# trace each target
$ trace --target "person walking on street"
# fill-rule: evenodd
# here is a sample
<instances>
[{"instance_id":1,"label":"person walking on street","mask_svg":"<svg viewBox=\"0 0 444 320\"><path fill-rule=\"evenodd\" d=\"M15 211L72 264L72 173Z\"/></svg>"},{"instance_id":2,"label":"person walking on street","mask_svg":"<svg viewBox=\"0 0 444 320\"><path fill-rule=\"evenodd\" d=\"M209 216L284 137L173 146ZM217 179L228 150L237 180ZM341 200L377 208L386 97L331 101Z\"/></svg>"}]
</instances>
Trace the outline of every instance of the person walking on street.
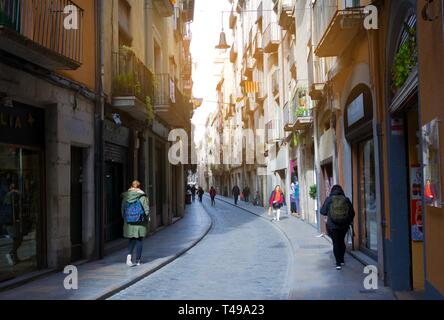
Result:
<instances>
[{"instance_id":1,"label":"person walking on street","mask_svg":"<svg viewBox=\"0 0 444 320\"><path fill-rule=\"evenodd\" d=\"M294 194L296 210L296 214L299 218L301 216L302 212L300 205L300 186L298 181L296 180L294 184Z\"/></svg>"},{"instance_id":2,"label":"person walking on street","mask_svg":"<svg viewBox=\"0 0 444 320\"><path fill-rule=\"evenodd\" d=\"M246 186L243 191L244 196L244 200L247 204L249 202L250 192L250 188L247 186Z\"/></svg>"},{"instance_id":3,"label":"person walking on street","mask_svg":"<svg viewBox=\"0 0 444 320\"><path fill-rule=\"evenodd\" d=\"M270 211L269 211L271 215L271 210L273 210L274 217L272 221L280 221L281 209L285 203L285 196L281 189L282 188L278 185L272 193L269 200Z\"/></svg>"},{"instance_id":4,"label":"person walking on street","mask_svg":"<svg viewBox=\"0 0 444 320\"><path fill-rule=\"evenodd\" d=\"M142 264L141 257L142 259L143 241L147 234L147 228L150 221L150 211L148 198L144 191L142 191L140 182L134 181L128 191L122 194L122 206L121 204L122 215L124 219L124 237L129 239L128 253L127 258L127 265L131 267L134 265L132 261L133 252L136 247L136 265L139 266Z\"/></svg>"},{"instance_id":5,"label":"person walking on street","mask_svg":"<svg viewBox=\"0 0 444 320\"><path fill-rule=\"evenodd\" d=\"M202 187L199 187L197 193L199 198L199 202L203 203L202 202L204 193L205 193Z\"/></svg>"},{"instance_id":6,"label":"person walking on street","mask_svg":"<svg viewBox=\"0 0 444 320\"><path fill-rule=\"evenodd\" d=\"M195 202L196 195L197 189L196 191L196 187L194 184L191 188L192 197L192 201Z\"/></svg>"},{"instance_id":7,"label":"person walking on street","mask_svg":"<svg viewBox=\"0 0 444 320\"><path fill-rule=\"evenodd\" d=\"M327 231L333 242L333 249L336 262L336 269L340 271L345 264L345 255L346 249L345 238L350 226L353 224L355 213L353 206L349 198L347 198L341 186L335 185L332 189L330 195L326 200L320 212L322 215L327 217Z\"/></svg>"},{"instance_id":8,"label":"person walking on street","mask_svg":"<svg viewBox=\"0 0 444 320\"><path fill-rule=\"evenodd\" d=\"M297 214L296 198L295 195L295 183L292 183L291 186L290 202L291 204L291 213L293 214Z\"/></svg>"},{"instance_id":9,"label":"person walking on street","mask_svg":"<svg viewBox=\"0 0 444 320\"><path fill-rule=\"evenodd\" d=\"M216 189L212 186L209 192L211 199L211 206L215 207L216 203L215 202L215 198L217 194Z\"/></svg>"},{"instance_id":10,"label":"person walking on street","mask_svg":"<svg viewBox=\"0 0 444 320\"><path fill-rule=\"evenodd\" d=\"M236 185L235 185L232 190L232 194L234 198L234 204L237 205L239 198L240 192L240 188Z\"/></svg>"}]
</instances>

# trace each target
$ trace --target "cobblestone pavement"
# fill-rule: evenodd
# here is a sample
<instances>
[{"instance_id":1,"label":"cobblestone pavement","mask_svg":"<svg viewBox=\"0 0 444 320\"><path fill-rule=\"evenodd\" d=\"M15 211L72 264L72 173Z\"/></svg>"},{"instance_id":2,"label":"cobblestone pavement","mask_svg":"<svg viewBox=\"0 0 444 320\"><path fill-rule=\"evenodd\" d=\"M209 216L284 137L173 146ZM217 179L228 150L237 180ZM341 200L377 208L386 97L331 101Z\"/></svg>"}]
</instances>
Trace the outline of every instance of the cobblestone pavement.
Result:
<instances>
[{"instance_id":1,"label":"cobblestone pavement","mask_svg":"<svg viewBox=\"0 0 444 320\"><path fill-rule=\"evenodd\" d=\"M113 300L152 300L168 299L237 300L250 300L287 299L290 292L288 276L291 269L292 255L288 241L281 232L268 221L220 201L212 209L208 198L204 198L204 206L213 219L213 226L209 233L199 244L172 263L111 298Z\"/></svg>"}]
</instances>

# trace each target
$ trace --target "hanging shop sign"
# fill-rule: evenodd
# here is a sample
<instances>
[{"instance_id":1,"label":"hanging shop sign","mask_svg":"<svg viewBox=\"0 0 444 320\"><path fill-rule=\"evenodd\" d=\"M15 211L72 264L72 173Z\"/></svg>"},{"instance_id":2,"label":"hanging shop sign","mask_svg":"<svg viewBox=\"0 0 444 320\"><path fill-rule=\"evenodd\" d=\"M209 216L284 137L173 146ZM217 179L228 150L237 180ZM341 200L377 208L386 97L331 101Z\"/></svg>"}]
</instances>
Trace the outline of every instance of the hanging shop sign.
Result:
<instances>
[{"instance_id":1,"label":"hanging shop sign","mask_svg":"<svg viewBox=\"0 0 444 320\"><path fill-rule=\"evenodd\" d=\"M117 125L111 121L105 119L104 124L104 140L107 142L113 143L113 144L125 147L129 147L130 143L130 131L128 128L121 126Z\"/></svg>"},{"instance_id":2,"label":"hanging shop sign","mask_svg":"<svg viewBox=\"0 0 444 320\"><path fill-rule=\"evenodd\" d=\"M44 114L43 110L22 104L14 101L12 107L8 106L0 105L0 143L35 146L40 146L44 144Z\"/></svg>"},{"instance_id":3,"label":"hanging shop sign","mask_svg":"<svg viewBox=\"0 0 444 320\"><path fill-rule=\"evenodd\" d=\"M347 111L348 121L348 125L351 126L359 121L365 117L364 104L364 96L365 95L361 94L348 106Z\"/></svg>"},{"instance_id":4,"label":"hanging shop sign","mask_svg":"<svg viewBox=\"0 0 444 320\"><path fill-rule=\"evenodd\" d=\"M425 204L428 206L442 208L441 195L440 157L440 149L439 132L440 134L439 120L436 119L422 127L422 133L423 166L424 188Z\"/></svg>"},{"instance_id":5,"label":"hanging shop sign","mask_svg":"<svg viewBox=\"0 0 444 320\"><path fill-rule=\"evenodd\" d=\"M422 189L422 171L420 165L415 165L410 168L410 190L411 223L412 233L411 231L413 241L424 241L423 228L423 222Z\"/></svg>"},{"instance_id":6,"label":"hanging shop sign","mask_svg":"<svg viewBox=\"0 0 444 320\"><path fill-rule=\"evenodd\" d=\"M344 116L344 126L346 139L350 142L355 142L360 140L365 135L373 133L373 100L370 88L364 84L358 84L351 92L347 100Z\"/></svg>"}]
</instances>

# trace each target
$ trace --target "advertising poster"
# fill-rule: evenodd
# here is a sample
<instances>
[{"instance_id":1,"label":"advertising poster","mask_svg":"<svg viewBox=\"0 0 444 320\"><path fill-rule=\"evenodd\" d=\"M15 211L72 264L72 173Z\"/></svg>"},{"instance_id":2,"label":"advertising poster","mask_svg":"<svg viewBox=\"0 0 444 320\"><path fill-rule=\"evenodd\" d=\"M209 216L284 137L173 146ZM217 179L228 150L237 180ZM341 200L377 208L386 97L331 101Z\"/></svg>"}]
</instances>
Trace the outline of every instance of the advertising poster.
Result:
<instances>
[{"instance_id":1,"label":"advertising poster","mask_svg":"<svg viewBox=\"0 0 444 320\"><path fill-rule=\"evenodd\" d=\"M413 166L410 171L410 188L411 192L410 197L411 205L410 203L411 213L412 241L423 241L423 227L422 204L421 195L422 171L420 165L416 166Z\"/></svg>"}]
</instances>

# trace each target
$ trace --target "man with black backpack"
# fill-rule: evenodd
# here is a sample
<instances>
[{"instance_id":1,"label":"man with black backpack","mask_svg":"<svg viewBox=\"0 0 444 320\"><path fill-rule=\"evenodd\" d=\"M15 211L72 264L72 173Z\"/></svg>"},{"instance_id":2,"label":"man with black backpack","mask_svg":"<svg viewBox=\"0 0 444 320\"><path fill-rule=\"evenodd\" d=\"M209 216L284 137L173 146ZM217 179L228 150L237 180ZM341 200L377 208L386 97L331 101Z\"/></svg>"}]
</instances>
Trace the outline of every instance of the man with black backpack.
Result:
<instances>
[{"instance_id":1,"label":"man with black backpack","mask_svg":"<svg viewBox=\"0 0 444 320\"><path fill-rule=\"evenodd\" d=\"M340 271L345 264L344 258L346 250L345 237L349 229L351 224L352 226L355 215L355 211L351 202L346 196L341 186L335 185L332 189L330 195L326 200L320 212L322 216L327 216L327 231L333 242L333 249L336 261L336 269Z\"/></svg>"},{"instance_id":2,"label":"man with black backpack","mask_svg":"<svg viewBox=\"0 0 444 320\"><path fill-rule=\"evenodd\" d=\"M147 234L147 228L150 221L150 214L149 201L147 195L140 189L141 185L139 181L134 181L128 191L122 194L122 215L124 219L124 237L129 239L129 243L127 259L127 264L130 268L134 265L132 261L132 253L136 247L136 265L139 266L142 264L141 259L143 247L143 241Z\"/></svg>"}]
</instances>

